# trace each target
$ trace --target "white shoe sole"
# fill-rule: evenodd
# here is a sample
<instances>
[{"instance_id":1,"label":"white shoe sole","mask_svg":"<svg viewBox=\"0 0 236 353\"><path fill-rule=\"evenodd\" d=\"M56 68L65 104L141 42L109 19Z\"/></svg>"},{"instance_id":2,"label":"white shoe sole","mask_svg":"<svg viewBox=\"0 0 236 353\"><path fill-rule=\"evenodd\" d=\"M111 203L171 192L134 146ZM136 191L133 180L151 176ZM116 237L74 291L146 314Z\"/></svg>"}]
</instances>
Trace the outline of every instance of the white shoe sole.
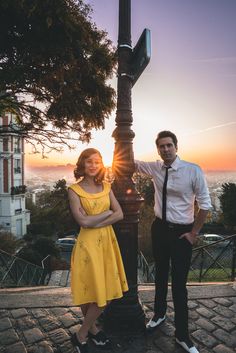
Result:
<instances>
[{"instance_id":1,"label":"white shoe sole","mask_svg":"<svg viewBox=\"0 0 236 353\"><path fill-rule=\"evenodd\" d=\"M166 317L164 316L163 318L159 318L157 321L153 321L152 319L147 323L146 328L148 329L152 329L153 327L153 329L157 327L164 321Z\"/></svg>"},{"instance_id":2,"label":"white shoe sole","mask_svg":"<svg viewBox=\"0 0 236 353\"><path fill-rule=\"evenodd\" d=\"M183 346L181 347L187 351L187 352L192 353L199 353L199 351L195 348L197 347L193 346L190 348L187 346L185 342L177 340L179 339L177 338L176 337L176 342L181 346Z\"/></svg>"}]
</instances>

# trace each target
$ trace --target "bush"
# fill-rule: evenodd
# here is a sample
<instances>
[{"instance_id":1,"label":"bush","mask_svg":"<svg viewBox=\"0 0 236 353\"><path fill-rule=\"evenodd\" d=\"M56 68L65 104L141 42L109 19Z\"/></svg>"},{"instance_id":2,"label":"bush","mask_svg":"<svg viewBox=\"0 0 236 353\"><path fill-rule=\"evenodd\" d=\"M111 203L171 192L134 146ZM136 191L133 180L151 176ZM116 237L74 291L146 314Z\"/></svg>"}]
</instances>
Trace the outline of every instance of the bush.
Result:
<instances>
[{"instance_id":1,"label":"bush","mask_svg":"<svg viewBox=\"0 0 236 353\"><path fill-rule=\"evenodd\" d=\"M67 261L63 259L59 259L54 257L52 257L50 263L50 269L51 271L60 270L68 270L70 269L70 265Z\"/></svg>"},{"instance_id":2,"label":"bush","mask_svg":"<svg viewBox=\"0 0 236 353\"><path fill-rule=\"evenodd\" d=\"M145 204L146 205L143 205L140 211L139 233L139 249L144 255L147 259L149 261L153 260L152 259L152 249L151 230L151 226L155 216L154 215L153 207L154 206Z\"/></svg>"},{"instance_id":3,"label":"bush","mask_svg":"<svg viewBox=\"0 0 236 353\"><path fill-rule=\"evenodd\" d=\"M43 236L36 238L33 242L31 237L27 237L28 240L30 240L19 252L17 255L19 257L34 264L42 266L41 265L41 261L48 255L55 256L53 257L59 258L60 256L60 251L53 240L47 237Z\"/></svg>"},{"instance_id":4,"label":"bush","mask_svg":"<svg viewBox=\"0 0 236 353\"><path fill-rule=\"evenodd\" d=\"M10 254L14 254L18 247L20 243L20 240L15 237L12 233L5 231L1 231L0 236L0 249Z\"/></svg>"},{"instance_id":5,"label":"bush","mask_svg":"<svg viewBox=\"0 0 236 353\"><path fill-rule=\"evenodd\" d=\"M24 260L36 265L41 266L41 263L42 257L40 253L34 250L30 247L26 247L26 246L22 248L16 256Z\"/></svg>"},{"instance_id":6,"label":"bush","mask_svg":"<svg viewBox=\"0 0 236 353\"><path fill-rule=\"evenodd\" d=\"M42 259L46 257L48 255L54 256L57 258L61 257L60 256L60 252L58 248L53 240L47 237L43 237L39 238L33 243L32 248L33 250L38 252L41 255Z\"/></svg>"},{"instance_id":7,"label":"bush","mask_svg":"<svg viewBox=\"0 0 236 353\"><path fill-rule=\"evenodd\" d=\"M232 231L236 230L236 216L235 218L236 212L236 184L234 183L225 183L223 184L222 185L222 193L219 198L220 200L221 208L223 212L223 219L226 226L227 224L228 229L232 230Z\"/></svg>"}]
</instances>

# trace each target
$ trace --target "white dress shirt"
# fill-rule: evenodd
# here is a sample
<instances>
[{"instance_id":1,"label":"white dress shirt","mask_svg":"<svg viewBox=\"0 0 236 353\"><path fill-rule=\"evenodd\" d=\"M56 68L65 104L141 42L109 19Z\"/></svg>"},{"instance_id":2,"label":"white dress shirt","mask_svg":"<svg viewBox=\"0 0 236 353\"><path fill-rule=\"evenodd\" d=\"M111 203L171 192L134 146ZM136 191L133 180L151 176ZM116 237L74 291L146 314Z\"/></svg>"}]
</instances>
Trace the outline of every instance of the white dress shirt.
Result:
<instances>
[{"instance_id":1,"label":"white dress shirt","mask_svg":"<svg viewBox=\"0 0 236 353\"><path fill-rule=\"evenodd\" d=\"M201 169L198 165L181 160L177 156L168 172L167 192L166 215L167 221L180 224L191 224L194 220L194 203L196 198L196 200L200 209L207 210L211 209L211 201L206 181L203 173ZM135 160L136 171L148 175L152 177L155 190L154 201L155 199L154 210L155 216L162 219L162 191L165 174L165 169L164 162L158 160L155 162L146 162Z\"/></svg>"}]
</instances>

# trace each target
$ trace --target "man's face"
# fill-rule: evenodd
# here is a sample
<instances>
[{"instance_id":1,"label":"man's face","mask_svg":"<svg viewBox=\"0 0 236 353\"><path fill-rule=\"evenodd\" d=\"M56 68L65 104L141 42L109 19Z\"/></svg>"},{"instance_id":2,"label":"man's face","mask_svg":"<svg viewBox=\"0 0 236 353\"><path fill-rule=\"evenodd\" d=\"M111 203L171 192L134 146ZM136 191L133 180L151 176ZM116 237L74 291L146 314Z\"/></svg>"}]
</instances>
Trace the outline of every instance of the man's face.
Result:
<instances>
[{"instance_id":1,"label":"man's face","mask_svg":"<svg viewBox=\"0 0 236 353\"><path fill-rule=\"evenodd\" d=\"M158 154L159 154L166 165L171 165L175 159L176 158L177 148L178 147L175 147L174 143L171 137L164 137L166 138L161 138L158 142L157 151L158 149Z\"/></svg>"}]
</instances>

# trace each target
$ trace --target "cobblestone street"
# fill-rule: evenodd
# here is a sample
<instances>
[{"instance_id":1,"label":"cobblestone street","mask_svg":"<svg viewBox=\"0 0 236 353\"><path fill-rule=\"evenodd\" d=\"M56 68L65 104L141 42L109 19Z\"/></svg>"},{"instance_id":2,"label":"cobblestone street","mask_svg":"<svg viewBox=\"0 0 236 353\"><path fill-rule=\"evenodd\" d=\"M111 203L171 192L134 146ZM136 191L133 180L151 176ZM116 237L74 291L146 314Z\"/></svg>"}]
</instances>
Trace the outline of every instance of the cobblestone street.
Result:
<instances>
[{"instance_id":1,"label":"cobblestone street","mask_svg":"<svg viewBox=\"0 0 236 353\"><path fill-rule=\"evenodd\" d=\"M70 341L71 334L77 330L82 319L80 309L72 305L69 288L59 288L28 289L0 290L0 353L72 353L76 352ZM236 286L232 284L188 286L189 300L190 332L195 343L201 353L231 353L236 352ZM153 335L130 337L112 337L112 350L106 352L147 353L180 353L184 350L177 346L174 341L173 304L169 292L167 319ZM142 302L148 319L152 314L154 290L153 285L139 286L140 298ZM92 353L100 352L91 343L89 347Z\"/></svg>"}]
</instances>

